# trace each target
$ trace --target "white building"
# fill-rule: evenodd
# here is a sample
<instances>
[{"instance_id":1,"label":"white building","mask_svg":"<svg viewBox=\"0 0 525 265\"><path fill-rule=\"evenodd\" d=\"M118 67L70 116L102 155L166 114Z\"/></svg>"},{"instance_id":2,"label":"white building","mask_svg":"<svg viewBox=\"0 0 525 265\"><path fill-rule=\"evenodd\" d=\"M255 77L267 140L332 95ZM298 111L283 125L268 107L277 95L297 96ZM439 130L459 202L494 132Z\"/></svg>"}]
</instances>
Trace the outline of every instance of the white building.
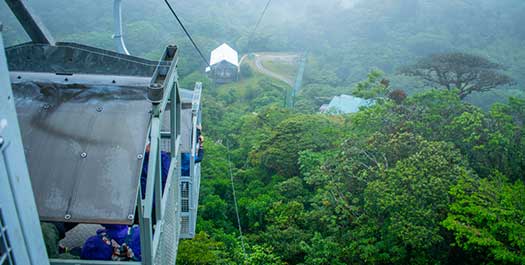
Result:
<instances>
[{"instance_id":1,"label":"white building","mask_svg":"<svg viewBox=\"0 0 525 265\"><path fill-rule=\"evenodd\" d=\"M218 83L226 83L235 81L238 79L239 71L239 60L237 51L236 51L227 44L225 43L220 46L211 52L210 63L211 69L210 67L205 70L208 72L210 78L214 79Z\"/></svg>"}]
</instances>

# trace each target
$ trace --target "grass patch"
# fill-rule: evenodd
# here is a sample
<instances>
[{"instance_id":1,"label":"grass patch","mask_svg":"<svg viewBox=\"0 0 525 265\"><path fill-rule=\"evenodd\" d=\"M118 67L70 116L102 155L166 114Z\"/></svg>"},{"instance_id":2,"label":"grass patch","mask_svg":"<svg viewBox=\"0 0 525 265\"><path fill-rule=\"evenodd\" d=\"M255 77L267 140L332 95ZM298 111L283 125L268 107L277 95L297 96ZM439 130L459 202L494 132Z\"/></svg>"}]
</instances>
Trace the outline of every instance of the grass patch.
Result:
<instances>
[{"instance_id":1,"label":"grass patch","mask_svg":"<svg viewBox=\"0 0 525 265\"><path fill-rule=\"evenodd\" d=\"M262 63L263 67L275 73L277 73L291 80L294 80L297 72L297 66L298 65L287 62L278 60L263 60Z\"/></svg>"}]
</instances>

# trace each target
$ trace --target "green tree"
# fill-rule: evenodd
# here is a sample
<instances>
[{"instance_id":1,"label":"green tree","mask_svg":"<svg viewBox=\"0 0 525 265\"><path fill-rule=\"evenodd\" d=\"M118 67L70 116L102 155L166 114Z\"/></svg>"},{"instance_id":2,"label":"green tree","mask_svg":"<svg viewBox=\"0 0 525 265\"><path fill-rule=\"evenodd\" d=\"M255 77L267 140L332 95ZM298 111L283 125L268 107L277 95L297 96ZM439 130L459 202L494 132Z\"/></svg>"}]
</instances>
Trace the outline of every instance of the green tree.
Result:
<instances>
[{"instance_id":1,"label":"green tree","mask_svg":"<svg viewBox=\"0 0 525 265\"><path fill-rule=\"evenodd\" d=\"M298 160L299 156L299 152L306 150L320 151L329 148L333 147L341 135L341 124L337 120L327 117L316 115L297 115L281 122L272 133L261 145L260 150L251 154L255 158L259 158L260 163L267 168L280 175L289 177L296 176L299 172Z\"/></svg>"},{"instance_id":2,"label":"green tree","mask_svg":"<svg viewBox=\"0 0 525 265\"><path fill-rule=\"evenodd\" d=\"M316 232L311 240L309 244L305 242L302 242L302 247L306 253L304 265L341 265L346 264L339 260L342 251L341 246L338 242L334 242L334 238L328 237L324 237L319 233Z\"/></svg>"},{"instance_id":3,"label":"green tree","mask_svg":"<svg viewBox=\"0 0 525 265\"><path fill-rule=\"evenodd\" d=\"M525 264L525 186L521 181L511 184L500 174L491 179L479 179L469 178L463 179L451 189L450 193L454 200L450 207L450 212L443 222L443 226L454 233L455 243L478 263L491 264Z\"/></svg>"},{"instance_id":4,"label":"green tree","mask_svg":"<svg viewBox=\"0 0 525 265\"><path fill-rule=\"evenodd\" d=\"M255 245L251 247L251 251L244 262L244 264L248 265L255 264L281 265L287 264L283 262L282 262L280 258L276 255L272 253L272 248L267 246L265 246Z\"/></svg>"},{"instance_id":5,"label":"green tree","mask_svg":"<svg viewBox=\"0 0 525 265\"><path fill-rule=\"evenodd\" d=\"M391 90L390 86L389 81L383 78L384 73L378 70L372 70L368 75L367 80L362 81L357 84L352 93L355 96L367 99L374 99L382 102L387 99L389 94Z\"/></svg>"},{"instance_id":6,"label":"green tree","mask_svg":"<svg viewBox=\"0 0 525 265\"><path fill-rule=\"evenodd\" d=\"M226 255L224 244L220 242L215 241L209 237L206 233L201 231L202 232L197 233L193 239L189 240L180 240L179 247L177 257L177 264L185 264L189 265L198 264L228 264L227 253Z\"/></svg>"},{"instance_id":7,"label":"green tree","mask_svg":"<svg viewBox=\"0 0 525 265\"><path fill-rule=\"evenodd\" d=\"M253 76L253 72L250 66L246 63L245 63L240 66L240 74L243 79L252 77Z\"/></svg>"},{"instance_id":8,"label":"green tree","mask_svg":"<svg viewBox=\"0 0 525 265\"><path fill-rule=\"evenodd\" d=\"M461 100L473 92L485 92L506 85L510 85L514 83L512 79L507 75L501 72L503 66L499 64L492 62L484 57L465 53L444 53L442 54L435 54L420 60L414 65L403 67L400 72L406 75L418 77L428 82L429 84L443 87L449 90L458 89L458 94Z\"/></svg>"}]
</instances>

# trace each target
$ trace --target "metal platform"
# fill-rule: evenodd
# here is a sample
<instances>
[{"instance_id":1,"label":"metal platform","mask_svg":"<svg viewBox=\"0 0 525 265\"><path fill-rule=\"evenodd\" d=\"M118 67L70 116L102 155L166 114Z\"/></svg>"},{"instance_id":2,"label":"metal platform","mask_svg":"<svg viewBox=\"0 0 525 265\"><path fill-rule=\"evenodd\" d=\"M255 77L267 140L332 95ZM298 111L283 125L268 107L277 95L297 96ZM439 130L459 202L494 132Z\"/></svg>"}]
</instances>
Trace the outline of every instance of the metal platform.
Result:
<instances>
[{"instance_id":1,"label":"metal platform","mask_svg":"<svg viewBox=\"0 0 525 265\"><path fill-rule=\"evenodd\" d=\"M131 224L134 218L137 190L150 115L151 104L145 99L146 89L99 88L81 89L41 89L37 86L27 84L22 86L16 86L14 90L18 115L33 187L40 217L44 221L57 221L95 223L110 223Z\"/></svg>"}]
</instances>

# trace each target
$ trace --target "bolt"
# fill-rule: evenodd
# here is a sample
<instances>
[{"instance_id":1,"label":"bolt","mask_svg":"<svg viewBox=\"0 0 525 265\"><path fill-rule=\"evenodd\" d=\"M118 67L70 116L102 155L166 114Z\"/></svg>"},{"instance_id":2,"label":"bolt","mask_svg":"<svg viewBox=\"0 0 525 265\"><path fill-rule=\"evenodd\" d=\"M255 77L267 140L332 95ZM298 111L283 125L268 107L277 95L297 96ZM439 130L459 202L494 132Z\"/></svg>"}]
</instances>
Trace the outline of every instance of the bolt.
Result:
<instances>
[{"instance_id":1,"label":"bolt","mask_svg":"<svg viewBox=\"0 0 525 265\"><path fill-rule=\"evenodd\" d=\"M64 217L65 220L70 220L72 216L70 214L66 214Z\"/></svg>"},{"instance_id":2,"label":"bolt","mask_svg":"<svg viewBox=\"0 0 525 265\"><path fill-rule=\"evenodd\" d=\"M102 112L103 108L103 107L100 106L96 108L97 113L98 112Z\"/></svg>"},{"instance_id":3,"label":"bolt","mask_svg":"<svg viewBox=\"0 0 525 265\"><path fill-rule=\"evenodd\" d=\"M132 214L128 215L128 220L134 220L134 216L135 215Z\"/></svg>"},{"instance_id":4,"label":"bolt","mask_svg":"<svg viewBox=\"0 0 525 265\"><path fill-rule=\"evenodd\" d=\"M80 157L81 155L81 158L86 158L87 157L87 153L86 152L82 152L84 153L81 153Z\"/></svg>"},{"instance_id":5,"label":"bolt","mask_svg":"<svg viewBox=\"0 0 525 265\"><path fill-rule=\"evenodd\" d=\"M138 154L137 157L138 161L139 160L143 159L143 155L142 154Z\"/></svg>"}]
</instances>

